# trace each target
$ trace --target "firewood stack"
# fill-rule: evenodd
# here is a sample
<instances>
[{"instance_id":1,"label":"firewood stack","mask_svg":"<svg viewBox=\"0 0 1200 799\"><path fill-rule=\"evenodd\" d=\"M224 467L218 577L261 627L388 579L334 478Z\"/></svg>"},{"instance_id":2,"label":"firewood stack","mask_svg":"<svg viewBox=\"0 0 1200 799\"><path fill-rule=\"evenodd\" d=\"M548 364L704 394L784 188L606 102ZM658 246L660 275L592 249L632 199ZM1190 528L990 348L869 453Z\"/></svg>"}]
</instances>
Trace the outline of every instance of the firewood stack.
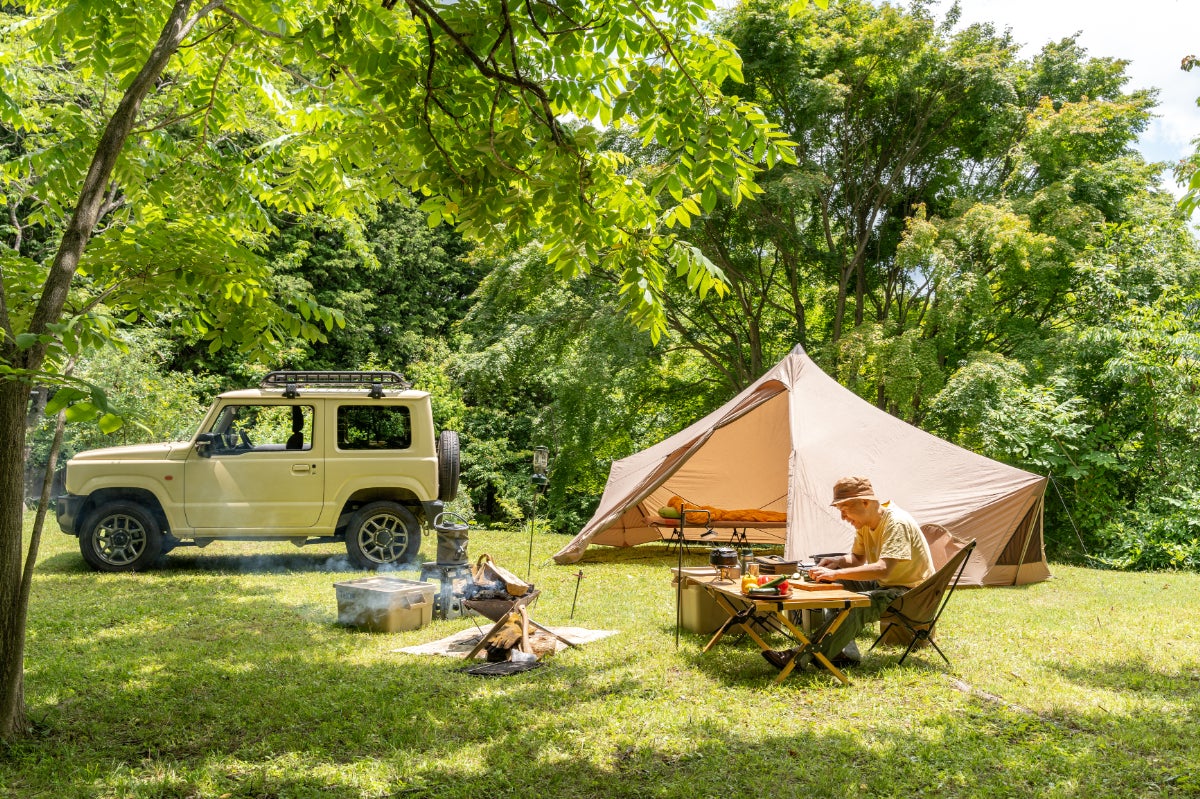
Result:
<instances>
[{"instance_id":1,"label":"firewood stack","mask_svg":"<svg viewBox=\"0 0 1200 799\"><path fill-rule=\"evenodd\" d=\"M524 606L519 606L514 613L507 614L498 628L490 636L486 645L487 661L492 662L500 662L512 659L512 651L516 650L531 654L533 652L529 636L529 621L527 611Z\"/></svg>"}]
</instances>

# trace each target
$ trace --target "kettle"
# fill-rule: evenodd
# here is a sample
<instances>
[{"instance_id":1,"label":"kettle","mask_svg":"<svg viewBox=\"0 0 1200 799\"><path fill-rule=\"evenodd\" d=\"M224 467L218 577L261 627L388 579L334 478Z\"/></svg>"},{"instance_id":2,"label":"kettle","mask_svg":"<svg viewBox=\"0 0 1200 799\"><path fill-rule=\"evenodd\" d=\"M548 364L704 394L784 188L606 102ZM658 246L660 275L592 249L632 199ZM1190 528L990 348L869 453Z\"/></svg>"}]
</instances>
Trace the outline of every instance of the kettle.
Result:
<instances>
[{"instance_id":1,"label":"kettle","mask_svg":"<svg viewBox=\"0 0 1200 799\"><path fill-rule=\"evenodd\" d=\"M713 547L710 553L709 564L715 567L733 567L739 565L738 555L736 550L732 547Z\"/></svg>"}]
</instances>

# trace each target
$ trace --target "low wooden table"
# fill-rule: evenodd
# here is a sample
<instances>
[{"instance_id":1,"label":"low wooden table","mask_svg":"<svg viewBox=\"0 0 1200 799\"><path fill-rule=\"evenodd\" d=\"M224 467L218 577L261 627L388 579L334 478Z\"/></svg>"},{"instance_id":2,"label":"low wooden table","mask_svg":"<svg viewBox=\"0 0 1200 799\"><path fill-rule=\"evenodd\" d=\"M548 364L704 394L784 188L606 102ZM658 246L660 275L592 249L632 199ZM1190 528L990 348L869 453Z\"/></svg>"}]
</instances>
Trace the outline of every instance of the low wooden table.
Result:
<instances>
[{"instance_id":1,"label":"low wooden table","mask_svg":"<svg viewBox=\"0 0 1200 799\"><path fill-rule=\"evenodd\" d=\"M852 608L870 606L870 599L866 595L841 589L806 590L794 588L788 598L759 599L742 595L739 581L720 582L716 575L695 575L685 573L683 579L704 588L729 617L710 639L703 651L708 652L731 628L740 627L763 650L773 649L756 630L755 626L779 629L800 644L795 654L781 671L775 682L780 683L790 675L800 655L811 652L814 660L845 684L849 684L849 678L817 649L820 643L840 627ZM807 635L793 624L788 615L789 611L831 609L840 611Z\"/></svg>"}]
</instances>

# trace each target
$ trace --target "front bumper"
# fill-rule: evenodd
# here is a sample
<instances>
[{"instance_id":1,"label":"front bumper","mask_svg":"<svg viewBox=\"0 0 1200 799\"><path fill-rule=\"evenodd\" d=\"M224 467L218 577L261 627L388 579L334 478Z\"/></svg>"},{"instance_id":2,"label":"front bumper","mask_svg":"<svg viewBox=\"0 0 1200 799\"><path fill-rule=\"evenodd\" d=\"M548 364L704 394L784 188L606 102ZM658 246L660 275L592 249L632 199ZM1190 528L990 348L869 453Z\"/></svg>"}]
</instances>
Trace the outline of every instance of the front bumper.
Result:
<instances>
[{"instance_id":1,"label":"front bumper","mask_svg":"<svg viewBox=\"0 0 1200 799\"><path fill-rule=\"evenodd\" d=\"M78 535L77 525L85 502L86 497L70 494L64 494L57 497L56 504L56 517L62 532L72 535Z\"/></svg>"}]
</instances>

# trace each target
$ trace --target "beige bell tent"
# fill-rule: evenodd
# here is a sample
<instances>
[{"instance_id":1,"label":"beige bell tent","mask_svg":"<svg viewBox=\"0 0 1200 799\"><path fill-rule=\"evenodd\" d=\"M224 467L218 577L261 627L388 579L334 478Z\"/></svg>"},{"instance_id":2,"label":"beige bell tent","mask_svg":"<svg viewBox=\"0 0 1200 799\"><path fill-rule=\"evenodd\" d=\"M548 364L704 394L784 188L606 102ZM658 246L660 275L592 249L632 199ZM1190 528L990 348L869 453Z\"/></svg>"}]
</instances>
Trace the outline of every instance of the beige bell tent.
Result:
<instances>
[{"instance_id":1,"label":"beige bell tent","mask_svg":"<svg viewBox=\"0 0 1200 799\"><path fill-rule=\"evenodd\" d=\"M963 585L1016 585L1048 579L1042 536L1043 496L1047 479L966 451L883 412L831 379L798 346L782 361L718 410L656 445L614 463L597 511L576 537L553 557L559 563L577 562L590 544L625 547L662 539L663 533L650 522L675 494L689 504L734 509L753 508L786 512L785 558L794 559L820 553L847 551L854 534L830 503L833 482L845 475L869 476L880 498L893 501L913 514L922 525L938 524L959 538L979 541L963 576ZM746 526L749 541L779 540L779 531Z\"/></svg>"}]
</instances>

